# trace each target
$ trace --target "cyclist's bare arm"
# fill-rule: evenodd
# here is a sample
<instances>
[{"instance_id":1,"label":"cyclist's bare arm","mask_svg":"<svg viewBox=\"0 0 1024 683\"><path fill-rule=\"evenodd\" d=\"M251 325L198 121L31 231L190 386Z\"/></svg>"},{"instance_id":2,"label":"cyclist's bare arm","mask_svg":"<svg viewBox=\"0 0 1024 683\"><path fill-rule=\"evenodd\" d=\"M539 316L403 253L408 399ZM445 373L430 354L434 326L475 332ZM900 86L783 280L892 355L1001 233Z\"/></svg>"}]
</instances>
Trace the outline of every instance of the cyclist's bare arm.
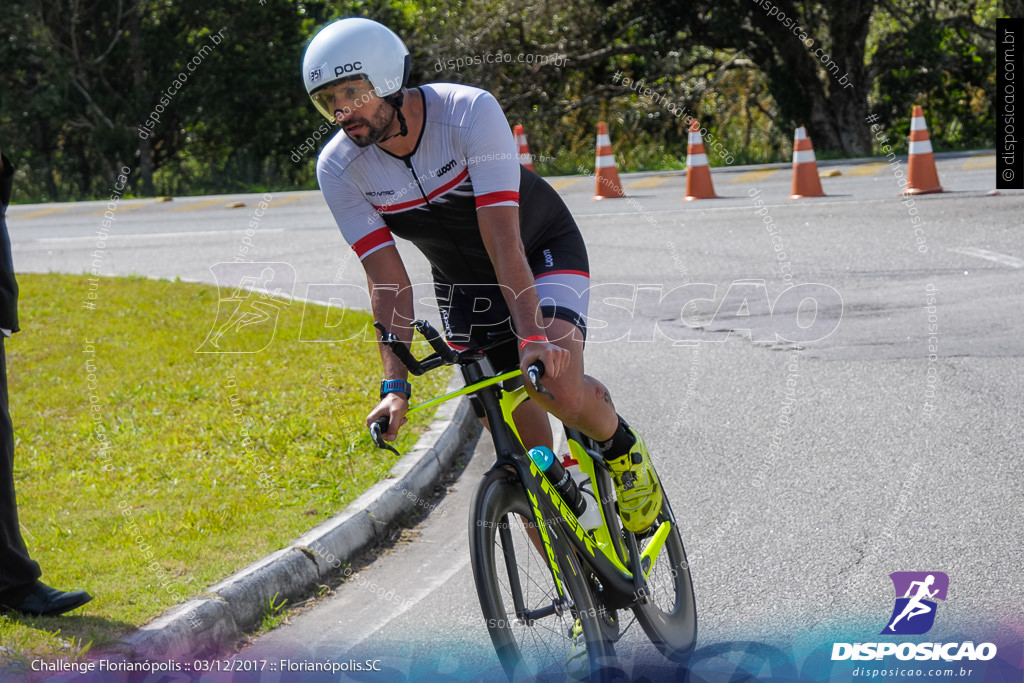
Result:
<instances>
[{"instance_id":1,"label":"cyclist's bare arm","mask_svg":"<svg viewBox=\"0 0 1024 683\"><path fill-rule=\"evenodd\" d=\"M413 330L408 324L414 319L414 304L408 273L397 250L393 245L388 245L365 257L362 262L366 274L374 319L382 323L407 345L412 342ZM367 426L381 416L389 416L389 427L383 438L389 441L395 441L399 429L406 421L405 415L409 406L408 400L400 394L390 392L367 417ZM408 370L395 355L383 345L379 344L385 379L407 380Z\"/></svg>"},{"instance_id":2,"label":"cyclist's bare arm","mask_svg":"<svg viewBox=\"0 0 1024 683\"><path fill-rule=\"evenodd\" d=\"M544 336L544 330L534 278L526 257L520 234L518 206L490 206L478 209L477 214L482 238L489 255L510 311L517 333L522 340L534 336ZM553 381L569 368L569 352L553 343L535 342L527 345L520 355L524 372L528 365L539 358L544 362L546 375Z\"/></svg>"}]
</instances>

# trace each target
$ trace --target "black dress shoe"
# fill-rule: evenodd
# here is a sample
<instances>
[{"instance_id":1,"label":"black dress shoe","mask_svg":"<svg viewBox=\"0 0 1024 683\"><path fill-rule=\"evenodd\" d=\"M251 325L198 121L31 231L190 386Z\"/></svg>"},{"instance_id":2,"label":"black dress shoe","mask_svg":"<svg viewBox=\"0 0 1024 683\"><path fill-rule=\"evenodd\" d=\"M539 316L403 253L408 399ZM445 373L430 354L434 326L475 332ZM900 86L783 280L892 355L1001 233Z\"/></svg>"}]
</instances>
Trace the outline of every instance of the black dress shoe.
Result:
<instances>
[{"instance_id":1,"label":"black dress shoe","mask_svg":"<svg viewBox=\"0 0 1024 683\"><path fill-rule=\"evenodd\" d=\"M57 590L41 582L37 581L31 593L17 605L3 605L9 609L30 616L58 616L78 608L92 600L92 596L84 591L75 591L65 592Z\"/></svg>"}]
</instances>

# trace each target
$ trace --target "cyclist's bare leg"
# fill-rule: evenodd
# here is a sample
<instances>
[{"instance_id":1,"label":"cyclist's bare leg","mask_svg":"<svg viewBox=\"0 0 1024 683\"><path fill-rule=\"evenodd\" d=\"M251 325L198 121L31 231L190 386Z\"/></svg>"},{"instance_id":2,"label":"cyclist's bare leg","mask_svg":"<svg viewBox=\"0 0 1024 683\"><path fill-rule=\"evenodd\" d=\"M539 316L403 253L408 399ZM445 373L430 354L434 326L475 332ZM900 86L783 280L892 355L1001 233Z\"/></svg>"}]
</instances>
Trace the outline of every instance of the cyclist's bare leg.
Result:
<instances>
[{"instance_id":1,"label":"cyclist's bare leg","mask_svg":"<svg viewBox=\"0 0 1024 683\"><path fill-rule=\"evenodd\" d=\"M530 448L542 445L553 449L553 439L548 418L548 413L542 408L532 401L524 401L513 412L513 419L526 448ZM542 559L546 557L542 542L535 524L525 517L520 515L521 522L533 545ZM490 430L487 418L481 416L480 421L486 429Z\"/></svg>"},{"instance_id":2,"label":"cyclist's bare leg","mask_svg":"<svg viewBox=\"0 0 1024 683\"><path fill-rule=\"evenodd\" d=\"M531 448L543 445L553 450L553 437L547 412L534 401L525 401L512 413L515 423L524 444L527 448ZM536 525L524 517L520 518L531 541L542 559L547 557Z\"/></svg>"},{"instance_id":3,"label":"cyclist's bare leg","mask_svg":"<svg viewBox=\"0 0 1024 683\"><path fill-rule=\"evenodd\" d=\"M614 434L618 426L618 418L608 390L601 382L584 374L583 350L584 344L582 332L572 323L559 319L546 319L546 335L552 343L571 351L571 362L569 368L557 378L545 377L542 382L555 398L550 399L533 391L527 381L527 390L532 399L543 408L553 414L568 427L576 429L597 441L606 441Z\"/></svg>"},{"instance_id":4,"label":"cyclist's bare leg","mask_svg":"<svg viewBox=\"0 0 1024 683\"><path fill-rule=\"evenodd\" d=\"M532 401L525 401L514 410L512 415L517 429L524 445L527 449L539 446L545 446L553 450L553 438L547 412L542 408ZM486 417L481 417L479 422L490 432L490 427Z\"/></svg>"},{"instance_id":5,"label":"cyclist's bare leg","mask_svg":"<svg viewBox=\"0 0 1024 683\"><path fill-rule=\"evenodd\" d=\"M527 449L539 446L545 446L552 450L554 446L548 413L539 405L532 400L521 403L513 413L513 418L524 445Z\"/></svg>"},{"instance_id":6,"label":"cyclist's bare leg","mask_svg":"<svg viewBox=\"0 0 1024 683\"><path fill-rule=\"evenodd\" d=\"M526 448L542 445L552 448L553 442L548 415L549 411L568 426L601 441L608 440L618 427L618 419L607 388L594 378L583 374L583 334L573 323L559 319L549 319L545 321L548 339L571 352L572 358L569 369L557 379L545 378L542 383L556 397L555 401L534 393L527 382L527 390L533 400L522 403L512 414ZM538 530L528 519L520 518L530 539L541 558L546 557Z\"/></svg>"}]
</instances>

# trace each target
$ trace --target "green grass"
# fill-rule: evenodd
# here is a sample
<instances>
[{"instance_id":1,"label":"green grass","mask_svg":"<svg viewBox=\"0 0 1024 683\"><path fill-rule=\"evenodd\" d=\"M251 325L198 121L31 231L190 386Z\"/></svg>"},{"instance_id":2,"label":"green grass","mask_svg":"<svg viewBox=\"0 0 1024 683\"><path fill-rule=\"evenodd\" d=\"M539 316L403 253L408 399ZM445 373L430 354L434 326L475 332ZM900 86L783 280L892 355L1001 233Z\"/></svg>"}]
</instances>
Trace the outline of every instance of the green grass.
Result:
<instances>
[{"instance_id":1,"label":"green grass","mask_svg":"<svg viewBox=\"0 0 1024 683\"><path fill-rule=\"evenodd\" d=\"M271 596L263 607L263 613L257 633L267 633L286 621L287 615L285 608L287 601L286 599L278 599L279 594L275 592L274 596Z\"/></svg>"},{"instance_id":2,"label":"green grass","mask_svg":"<svg viewBox=\"0 0 1024 683\"><path fill-rule=\"evenodd\" d=\"M387 472L396 457L373 447L364 425L365 414L374 406L381 369L377 348L362 331L372 321L366 313L348 312L325 327L323 309L312 308L302 329L303 303L278 299L260 302L270 319L224 335L220 347L251 353L196 353L212 347L207 339L217 317L220 291L214 286L131 278L89 280L85 276L20 275L22 331L6 343L12 414L16 438L15 473L21 523L30 552L43 568L43 581L61 589L84 588L96 597L89 605L61 619L0 618L0 661L16 665L33 657L80 656L85 648L101 648L247 564L287 544L303 532L336 513ZM451 375L441 371L415 381L418 397L438 395ZM405 453L432 415L417 415L397 445ZM299 340L312 338L353 340L319 344Z\"/></svg>"}]
</instances>

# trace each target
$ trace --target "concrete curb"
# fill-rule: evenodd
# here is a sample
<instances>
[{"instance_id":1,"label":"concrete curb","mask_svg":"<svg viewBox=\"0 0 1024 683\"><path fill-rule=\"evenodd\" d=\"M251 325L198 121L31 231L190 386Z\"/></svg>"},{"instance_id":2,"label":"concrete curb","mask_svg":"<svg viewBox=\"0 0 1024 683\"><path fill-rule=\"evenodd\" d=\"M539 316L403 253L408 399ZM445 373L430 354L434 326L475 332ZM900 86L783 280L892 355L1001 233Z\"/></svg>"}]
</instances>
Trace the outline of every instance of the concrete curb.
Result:
<instances>
[{"instance_id":1,"label":"concrete curb","mask_svg":"<svg viewBox=\"0 0 1024 683\"><path fill-rule=\"evenodd\" d=\"M259 624L265 605L274 597L292 604L310 597L349 560L385 537L389 529L423 504L443 474L451 468L457 455L479 428L468 399L443 403L428 430L421 436L416 445L391 468L389 478L377 483L338 514L299 537L291 545L263 558L208 589L207 593L176 606L118 642L113 649L131 660L156 660L189 659L217 653L244 632L249 631ZM456 375L449 388L461 386L461 377Z\"/></svg>"}]
</instances>

